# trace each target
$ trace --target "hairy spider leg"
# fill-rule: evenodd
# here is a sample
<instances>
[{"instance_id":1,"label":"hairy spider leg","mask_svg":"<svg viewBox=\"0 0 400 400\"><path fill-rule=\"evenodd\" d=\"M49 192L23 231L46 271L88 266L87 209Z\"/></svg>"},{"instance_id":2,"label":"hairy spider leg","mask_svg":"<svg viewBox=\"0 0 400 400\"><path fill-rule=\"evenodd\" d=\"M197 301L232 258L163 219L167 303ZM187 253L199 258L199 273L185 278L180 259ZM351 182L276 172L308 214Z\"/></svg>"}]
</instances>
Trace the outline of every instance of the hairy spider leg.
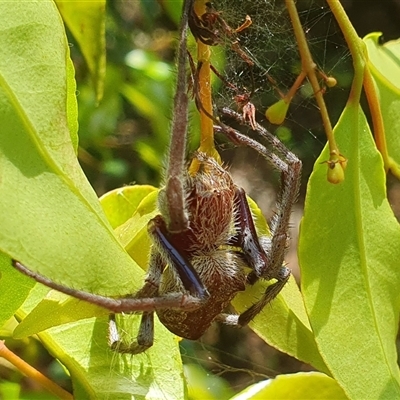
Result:
<instances>
[{"instance_id":1,"label":"hairy spider leg","mask_svg":"<svg viewBox=\"0 0 400 400\"><path fill-rule=\"evenodd\" d=\"M188 218L185 207L184 200L184 195L183 178L185 167L187 140L188 112L187 76L186 69L187 45L187 32L189 15L192 13L194 0L185 0L183 6L181 21L179 32L179 42L177 54L177 62L178 66L177 70L176 91L174 99L173 116L171 131L171 137L169 149L170 153L168 157L168 162L166 170L166 178L165 189L160 195L164 197L163 202L165 206L163 213L166 221L167 227L170 232L178 232L188 228Z\"/></svg>"},{"instance_id":2,"label":"hairy spider leg","mask_svg":"<svg viewBox=\"0 0 400 400\"><path fill-rule=\"evenodd\" d=\"M121 340L116 320L116 316L113 312L109 317L109 344L112 349L120 353L133 354L138 354L148 349L153 345L154 337L154 312L143 312L142 315L136 340L128 343L124 340ZM159 288L164 265L160 254L156 252L150 252L149 268L145 279L145 283L141 290L136 295L143 298L158 296Z\"/></svg>"},{"instance_id":3,"label":"hairy spider leg","mask_svg":"<svg viewBox=\"0 0 400 400\"><path fill-rule=\"evenodd\" d=\"M288 238L289 222L292 208L297 199L299 190L301 169L301 161L291 152L274 136L263 127L257 123L256 132L270 143L281 157L270 151L267 147L217 120L218 125L214 129L222 133L235 144L248 146L255 150L281 172L281 194L278 200L277 211L270 224L271 240L261 240L260 244L264 251L267 262L253 264L254 270L248 277L248 283L254 283L261 278L268 280L273 279L278 280L268 287L260 300L239 316L237 320L235 316L225 319L225 323L231 324L246 325L277 295L289 279L290 271L284 264L284 258L287 246ZM223 108L220 114L226 117L233 118L242 124L247 124L242 116L229 108ZM243 251L249 255L250 263L254 252L252 243L243 238Z\"/></svg>"},{"instance_id":4,"label":"hairy spider leg","mask_svg":"<svg viewBox=\"0 0 400 400\"><path fill-rule=\"evenodd\" d=\"M109 345L112 350L124 354L130 354L132 355L141 353L147 350L153 345L154 337L154 312L143 312L136 340L126 344L125 340L121 340L116 319L116 314L112 313L109 317Z\"/></svg>"},{"instance_id":5,"label":"hairy spider leg","mask_svg":"<svg viewBox=\"0 0 400 400\"><path fill-rule=\"evenodd\" d=\"M202 303L201 297L196 295L194 296L187 293L172 293L167 298L163 297L140 297L146 290L143 289L139 290L138 294L127 297L119 298L114 298L95 294L65 286L57 283L48 278L41 275L31 270L16 260L12 260L12 265L19 271L27 276L32 278L50 288L84 301L94 304L107 309L114 313L133 313L138 312L153 311L164 308L174 308L190 310L198 308Z\"/></svg>"}]
</instances>

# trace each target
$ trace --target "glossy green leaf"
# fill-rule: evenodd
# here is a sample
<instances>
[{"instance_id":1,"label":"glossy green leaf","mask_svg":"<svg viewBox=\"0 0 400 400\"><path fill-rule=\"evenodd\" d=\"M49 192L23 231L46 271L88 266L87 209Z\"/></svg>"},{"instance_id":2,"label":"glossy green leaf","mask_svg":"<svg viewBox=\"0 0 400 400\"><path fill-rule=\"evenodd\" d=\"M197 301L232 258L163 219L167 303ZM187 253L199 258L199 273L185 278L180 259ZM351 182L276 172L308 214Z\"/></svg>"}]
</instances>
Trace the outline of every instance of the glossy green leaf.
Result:
<instances>
[{"instance_id":1,"label":"glossy green leaf","mask_svg":"<svg viewBox=\"0 0 400 400\"><path fill-rule=\"evenodd\" d=\"M71 141L76 155L78 152L78 144L79 140L78 135L78 106L76 96L76 91L75 70L72 61L70 57L69 48L66 53L67 73L67 111L68 109L67 117L67 121L71 139Z\"/></svg>"},{"instance_id":2,"label":"glossy green leaf","mask_svg":"<svg viewBox=\"0 0 400 400\"><path fill-rule=\"evenodd\" d=\"M11 268L10 269L11 259L6 255L0 252L0 305L1 303L0 312L0 327L3 326L6 321L11 318L23 303L25 300L31 289L35 284L35 282L26 277L22 276L19 272Z\"/></svg>"},{"instance_id":3,"label":"glossy green leaf","mask_svg":"<svg viewBox=\"0 0 400 400\"><path fill-rule=\"evenodd\" d=\"M134 261L144 269L147 269L148 258L151 242L150 238L147 232L147 226L150 219L155 217L159 212L157 208L157 199L158 191L152 191L141 201L132 217L130 218L116 229L116 234L121 243Z\"/></svg>"},{"instance_id":4,"label":"glossy green leaf","mask_svg":"<svg viewBox=\"0 0 400 400\"><path fill-rule=\"evenodd\" d=\"M335 185L328 183L326 177L326 164L320 164L329 158L327 147L316 162L308 187L304 217L301 224L299 247L299 258L302 275L302 291L313 331L321 354L332 375L351 399L372 398L398 398L400 394L400 380L395 343L398 327L398 319L400 300L400 275L399 271L400 247L400 227L394 216L386 197L385 176L382 159L375 146L364 115L358 106L347 106L335 128L335 135L342 153L349 159L344 180L341 184Z\"/></svg>"},{"instance_id":5,"label":"glossy green leaf","mask_svg":"<svg viewBox=\"0 0 400 400\"><path fill-rule=\"evenodd\" d=\"M12 382L0 382L0 397L5 400L10 399L19 399L20 397L21 388L20 384Z\"/></svg>"},{"instance_id":6,"label":"glossy green leaf","mask_svg":"<svg viewBox=\"0 0 400 400\"><path fill-rule=\"evenodd\" d=\"M197 364L191 363L186 363L184 366L184 372L186 380L188 393L188 397L191 400L218 400L231 398L233 392L228 383L220 376L210 374L209 372Z\"/></svg>"},{"instance_id":7,"label":"glossy green leaf","mask_svg":"<svg viewBox=\"0 0 400 400\"><path fill-rule=\"evenodd\" d=\"M368 58L374 68L375 77L380 78L382 82L395 88L400 89L400 77L398 73L400 66L400 40L390 41L383 44L380 44L381 33L374 32L368 35L363 39L368 51Z\"/></svg>"},{"instance_id":8,"label":"glossy green leaf","mask_svg":"<svg viewBox=\"0 0 400 400\"><path fill-rule=\"evenodd\" d=\"M148 399L169 398L173 399L176 393L182 399L184 387L182 377L182 368L177 337L171 334L156 318L155 325L155 345L144 354L136 356L120 355L110 351L107 342L107 317L84 319L89 317L105 315L107 311L56 292L52 291L43 299L42 291L34 291L23 308L25 312L31 310L14 332L14 336L19 337L39 332L49 327L54 327L38 335L49 349L60 358L74 376L74 396L79 397L107 398L112 399L128 398L132 395L141 395ZM140 188L125 187L117 196L115 191L103 197L102 204L107 214L112 209L116 211L121 203L121 196L126 199L133 193L132 200L145 196L137 205L136 209L130 208L134 215L143 212L145 217L150 211L154 212L155 202L151 201L152 207L145 200L149 197L156 198L154 189L145 197L148 187ZM138 331L140 316L130 317L126 315L117 317L126 341L134 339ZM139 247L146 258L149 248ZM123 223L125 219L117 215L118 220ZM122 215L126 214L126 209L122 208ZM123 193L126 188L127 194Z\"/></svg>"},{"instance_id":9,"label":"glossy green leaf","mask_svg":"<svg viewBox=\"0 0 400 400\"><path fill-rule=\"evenodd\" d=\"M379 44L380 33L374 33L367 35L364 39L367 48L369 61L368 66L370 69L377 88L381 110L382 119L384 124L386 144L391 163L396 163L398 171L400 168L400 140L398 140L400 133L400 41L391 41L384 44Z\"/></svg>"},{"instance_id":10,"label":"glossy green leaf","mask_svg":"<svg viewBox=\"0 0 400 400\"><path fill-rule=\"evenodd\" d=\"M90 317L108 314L106 310L100 308L52 291L43 299L43 292L34 290L24 308L24 315L30 311L15 331L14 336L19 337L39 332L46 328L54 327L38 335L51 352L61 359L74 376L74 395L78 398L88 397L114 399L129 398L133 395L151 399L183 397L182 367L177 337L171 334L155 317L155 345L144 354L133 356L116 354L110 350L107 341L107 317L84 319ZM136 210L131 206L132 214L154 212L155 202L151 201L152 206L148 205L146 198L150 197L155 198L157 193L153 189L148 196L148 187L127 188L122 188L117 196L115 191L102 197L102 205L106 213L118 211L118 207L121 203L121 197L132 200L131 205L137 200ZM130 317L126 315L117 317L126 341L134 339L138 331L139 316ZM139 247L146 258L149 248ZM116 215L117 220L123 223L125 218ZM123 206L122 215L128 215ZM143 197L142 201L138 203L139 197Z\"/></svg>"},{"instance_id":11,"label":"glossy green leaf","mask_svg":"<svg viewBox=\"0 0 400 400\"><path fill-rule=\"evenodd\" d=\"M2 187L0 193L0 226L0 250L42 274L70 286L74 286L105 294L121 294L131 293L140 285L135 276L135 265L117 241L106 219L95 194L86 179L77 161L71 139L66 106L71 104L67 99L68 88L67 69L68 45L58 11L52 2L30 3L6 3L1 3L0 46L0 116L0 166ZM113 280L104 275L105 267L112 268ZM72 114L77 111L72 106Z\"/></svg>"},{"instance_id":12,"label":"glossy green leaf","mask_svg":"<svg viewBox=\"0 0 400 400\"><path fill-rule=\"evenodd\" d=\"M43 331L49 328L97 316L108 315L108 311L92 304L84 302L56 291L51 290L25 318L21 322L16 328L13 333L13 337L17 339L23 338Z\"/></svg>"},{"instance_id":13,"label":"glossy green leaf","mask_svg":"<svg viewBox=\"0 0 400 400\"><path fill-rule=\"evenodd\" d=\"M321 356L317 347L312 329L310 326L304 307L303 300L296 282L292 277L280 293L249 325L254 331L270 345L324 372L329 373L329 370ZM259 282L245 292L238 294L233 303L238 311L243 311L256 302L261 296L267 285L263 282Z\"/></svg>"},{"instance_id":14,"label":"glossy green leaf","mask_svg":"<svg viewBox=\"0 0 400 400\"><path fill-rule=\"evenodd\" d=\"M97 101L100 101L103 95L106 63L105 42L105 12L106 0L88 0L84 1L72 0L57 0L55 1L65 23L78 43L89 69L95 89Z\"/></svg>"},{"instance_id":15,"label":"glossy green leaf","mask_svg":"<svg viewBox=\"0 0 400 400\"><path fill-rule=\"evenodd\" d=\"M288 375L280 375L274 379L260 382L247 388L232 398L231 400L296 400L301 399L314 400L345 400L348 398L335 380L321 373L315 372L307 372Z\"/></svg>"},{"instance_id":16,"label":"glossy green leaf","mask_svg":"<svg viewBox=\"0 0 400 400\"><path fill-rule=\"evenodd\" d=\"M103 209L111 225L114 229L126 222L130 218L131 218L136 211L140 202L150 193L157 190L155 187L148 185L134 185L132 186L127 186L113 190L103 195L100 199Z\"/></svg>"}]
</instances>

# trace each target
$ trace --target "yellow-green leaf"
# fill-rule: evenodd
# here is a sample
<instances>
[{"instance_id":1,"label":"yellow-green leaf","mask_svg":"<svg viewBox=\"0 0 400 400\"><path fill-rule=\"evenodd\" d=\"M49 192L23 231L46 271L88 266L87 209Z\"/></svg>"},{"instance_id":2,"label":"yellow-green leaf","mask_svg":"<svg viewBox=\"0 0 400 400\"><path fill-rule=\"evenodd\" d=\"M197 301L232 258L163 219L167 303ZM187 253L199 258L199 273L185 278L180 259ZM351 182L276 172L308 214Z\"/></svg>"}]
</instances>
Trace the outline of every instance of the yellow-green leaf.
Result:
<instances>
[{"instance_id":1,"label":"yellow-green leaf","mask_svg":"<svg viewBox=\"0 0 400 400\"><path fill-rule=\"evenodd\" d=\"M314 400L346 400L347 397L335 380L321 373L315 372L307 372L288 375L280 375L274 379L260 382L247 388L232 398L231 400L297 400L301 399Z\"/></svg>"},{"instance_id":2,"label":"yellow-green leaf","mask_svg":"<svg viewBox=\"0 0 400 400\"><path fill-rule=\"evenodd\" d=\"M301 224L299 244L299 258L302 275L302 291L310 321L320 353L333 376L351 399L372 398L400 398L400 379L395 342L397 333L400 298L400 271L399 267L400 251L400 227L394 216L386 197L385 175L382 159L374 144L365 116L358 106L347 106L334 130L339 147L348 160L344 181L336 186L326 180L326 166L320 162L329 158L329 149L325 148L315 165L308 187L304 217Z\"/></svg>"},{"instance_id":3,"label":"yellow-green leaf","mask_svg":"<svg viewBox=\"0 0 400 400\"><path fill-rule=\"evenodd\" d=\"M155 187L148 185L134 185L132 186L127 186L113 190L103 195L100 199L103 209L111 225L114 229L125 223L130 218L131 218L136 211L141 201L150 193L157 190Z\"/></svg>"},{"instance_id":4,"label":"yellow-green leaf","mask_svg":"<svg viewBox=\"0 0 400 400\"><path fill-rule=\"evenodd\" d=\"M92 79L96 94L97 101L100 101L103 95L106 63L105 42L105 12L106 0L88 0L84 1L74 0L55 0L56 3L65 23L78 43L88 66Z\"/></svg>"},{"instance_id":5,"label":"yellow-green leaf","mask_svg":"<svg viewBox=\"0 0 400 400\"><path fill-rule=\"evenodd\" d=\"M141 283L136 281L135 265L118 242L104 215L97 197L79 166L69 130L67 93L69 84L67 59L68 47L63 26L58 12L53 3L44 1L39 3L1 3L0 46L0 136L0 162L1 180L0 203L0 249L9 256L22 262L30 268L65 284L105 294L131 294ZM105 268L112 268L113 281L104 275ZM141 270L136 266L139 275Z\"/></svg>"}]
</instances>

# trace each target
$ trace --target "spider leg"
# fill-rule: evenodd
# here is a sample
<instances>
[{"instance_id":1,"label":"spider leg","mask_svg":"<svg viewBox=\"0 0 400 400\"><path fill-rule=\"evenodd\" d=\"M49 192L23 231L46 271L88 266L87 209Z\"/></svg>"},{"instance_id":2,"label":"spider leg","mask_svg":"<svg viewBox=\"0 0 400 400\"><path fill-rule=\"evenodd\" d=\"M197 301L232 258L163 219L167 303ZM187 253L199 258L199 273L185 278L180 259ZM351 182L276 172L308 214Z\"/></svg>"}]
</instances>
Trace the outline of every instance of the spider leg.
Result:
<instances>
[{"instance_id":1,"label":"spider leg","mask_svg":"<svg viewBox=\"0 0 400 400\"><path fill-rule=\"evenodd\" d=\"M246 258L253 270L248 277L248 283L255 283L260 277L267 280L276 279L276 282L268 287L259 301L238 317L236 324L242 326L251 321L281 290L288 280L291 272L284 264L284 258L287 246L290 215L293 205L297 199L300 183L301 161L292 153L275 137L256 122L256 132L269 142L276 151L276 154L260 143L242 134L221 122L214 129L222 133L235 143L239 145L245 145L254 149L273 165L277 169L281 172L281 190L276 213L270 224L271 238L267 240L257 237L251 215L244 192L239 188L236 193L236 218L237 234L234 239L242 249ZM225 107L222 111L222 115L235 119L243 124L247 123L241 115ZM235 324L236 317L221 317L224 322L230 324Z\"/></svg>"},{"instance_id":2,"label":"spider leg","mask_svg":"<svg viewBox=\"0 0 400 400\"><path fill-rule=\"evenodd\" d=\"M108 335L110 348L117 352L127 354L138 354L145 351L153 345L154 333L154 312L143 312L136 340L127 344L120 336L117 322L114 313L110 314L109 319ZM144 286L136 294L137 297L148 298L157 296L163 270L164 266L164 263L159 252L152 248L149 264L149 267Z\"/></svg>"},{"instance_id":3,"label":"spider leg","mask_svg":"<svg viewBox=\"0 0 400 400\"><path fill-rule=\"evenodd\" d=\"M111 349L117 352L125 354L138 354L145 351L153 345L154 335L154 312L144 312L142 315L138 334L136 340L128 344L121 340L118 329L117 323L115 318L115 314L110 314L109 321L109 344Z\"/></svg>"},{"instance_id":4,"label":"spider leg","mask_svg":"<svg viewBox=\"0 0 400 400\"><path fill-rule=\"evenodd\" d=\"M239 187L235 187L235 222L236 234L230 238L228 245L240 247L244 254L246 260L249 265L255 272L255 276L260 277L265 269L268 262L265 251L261 245L256 231L252 215L247 200L245 191ZM250 281L248 278L248 283L252 284L256 283L254 279Z\"/></svg>"},{"instance_id":5,"label":"spider leg","mask_svg":"<svg viewBox=\"0 0 400 400\"><path fill-rule=\"evenodd\" d=\"M177 54L177 62L178 66L173 111L171 138L169 147L170 151L166 173L167 178L164 190L159 192L159 198L164 206L161 212L165 216L167 225L170 232L178 232L188 227L188 217L185 207L185 198L183 172L185 168L187 137L188 115L188 104L186 63L187 51L187 36L188 20L193 12L193 4L194 0L185 0L183 6L179 35L179 42Z\"/></svg>"},{"instance_id":6,"label":"spider leg","mask_svg":"<svg viewBox=\"0 0 400 400\"><path fill-rule=\"evenodd\" d=\"M235 196L235 211L236 215L235 224L238 233L230 240L229 244L241 248L248 264L253 268L253 273L249 274L247 278L248 283L253 284L261 277L263 277L264 271L268 269L268 260L266 255L267 251L262 246L256 232L251 212L247 201L245 191L237 186ZM228 314L221 314L219 320L225 324L242 326L246 325L264 308L266 304L273 300L287 282L290 276L290 270L283 265L279 271L278 275L274 276L278 281L268 286L261 299L247 310L240 315Z\"/></svg>"},{"instance_id":7,"label":"spider leg","mask_svg":"<svg viewBox=\"0 0 400 400\"><path fill-rule=\"evenodd\" d=\"M289 279L291 272L287 267L282 267L281 273L282 277L272 284L268 286L266 290L259 301L254 304L240 315L238 319L238 325L242 326L246 325L258 315L268 303L272 301L280 292L283 288Z\"/></svg>"},{"instance_id":8,"label":"spider leg","mask_svg":"<svg viewBox=\"0 0 400 400\"><path fill-rule=\"evenodd\" d=\"M163 309L174 308L184 310L192 310L197 308L204 302L200 298L184 293L172 293L168 296L142 298L138 297L113 298L95 294L80 290L71 288L57 283L35 272L30 270L18 261L13 260L12 264L16 269L40 283L53 289L87 302L94 304L107 309L115 313L128 313L152 311Z\"/></svg>"},{"instance_id":9,"label":"spider leg","mask_svg":"<svg viewBox=\"0 0 400 400\"><path fill-rule=\"evenodd\" d=\"M256 132L270 143L280 153L280 157L262 144L230 127L222 123L215 127L216 131L221 132L233 142L240 145L245 145L254 149L281 172L281 192L278 200L277 211L271 222L271 243L266 246L265 252L268 262L263 271L255 271L255 276L267 279L278 278L287 274L282 270L288 237L289 221L293 205L297 199L300 185L301 161L280 142L279 140L256 122ZM246 123L241 115L225 107L221 112L224 115L235 119L244 124Z\"/></svg>"},{"instance_id":10,"label":"spider leg","mask_svg":"<svg viewBox=\"0 0 400 400\"><path fill-rule=\"evenodd\" d=\"M224 324L233 326L242 327L246 325L250 322L262 311L264 307L278 295L287 282L290 276L290 269L283 267L286 272L286 277L282 276L282 278L274 283L268 286L266 290L259 301L254 304L241 314L232 314L222 313L217 316L215 320L219 322Z\"/></svg>"}]
</instances>

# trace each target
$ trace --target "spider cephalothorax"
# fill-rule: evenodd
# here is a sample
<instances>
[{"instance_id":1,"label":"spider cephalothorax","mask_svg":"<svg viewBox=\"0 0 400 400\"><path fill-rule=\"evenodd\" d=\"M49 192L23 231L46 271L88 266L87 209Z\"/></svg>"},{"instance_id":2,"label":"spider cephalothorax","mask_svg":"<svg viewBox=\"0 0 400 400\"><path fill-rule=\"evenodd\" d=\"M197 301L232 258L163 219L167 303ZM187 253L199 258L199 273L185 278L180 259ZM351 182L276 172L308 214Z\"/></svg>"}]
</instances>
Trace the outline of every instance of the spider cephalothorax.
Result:
<instances>
[{"instance_id":1,"label":"spider cephalothorax","mask_svg":"<svg viewBox=\"0 0 400 400\"><path fill-rule=\"evenodd\" d=\"M110 315L109 338L111 347L116 351L135 354L145 350L153 344L154 312L158 314L161 321L171 332L189 339L198 339L214 321L236 326L246 325L279 293L289 278L290 270L283 264L287 243L290 214L299 190L301 163L280 141L256 122L254 117L249 122L254 132L271 145L272 149L234 129L217 119L203 108L199 99L195 101L203 112L216 123L214 129L223 134L235 144L251 147L281 173L281 188L276 213L271 224L271 237L258 237L245 192L234 184L230 175L215 159L202 152L195 153L194 158L197 168L187 170L185 161L187 134L188 98L186 80L186 35L189 16L193 16L193 0L185 0L179 40L177 88L175 97L169 160L166 176L166 184L159 194L159 214L148 223L148 231L153 243L149 260L148 272L143 287L135 294L119 298L106 297L66 287L30 270L17 261L12 264L23 273L52 288L86 301L105 307L113 313L143 313L137 340L129 344L120 340L114 314ZM235 295L260 279L275 280L267 288L259 300L241 315L224 313ZM246 117L224 107L220 112L220 116L247 125ZM219 18L219 14L210 9L205 20L201 24L203 37L211 32L208 25L211 16Z\"/></svg>"}]
</instances>

